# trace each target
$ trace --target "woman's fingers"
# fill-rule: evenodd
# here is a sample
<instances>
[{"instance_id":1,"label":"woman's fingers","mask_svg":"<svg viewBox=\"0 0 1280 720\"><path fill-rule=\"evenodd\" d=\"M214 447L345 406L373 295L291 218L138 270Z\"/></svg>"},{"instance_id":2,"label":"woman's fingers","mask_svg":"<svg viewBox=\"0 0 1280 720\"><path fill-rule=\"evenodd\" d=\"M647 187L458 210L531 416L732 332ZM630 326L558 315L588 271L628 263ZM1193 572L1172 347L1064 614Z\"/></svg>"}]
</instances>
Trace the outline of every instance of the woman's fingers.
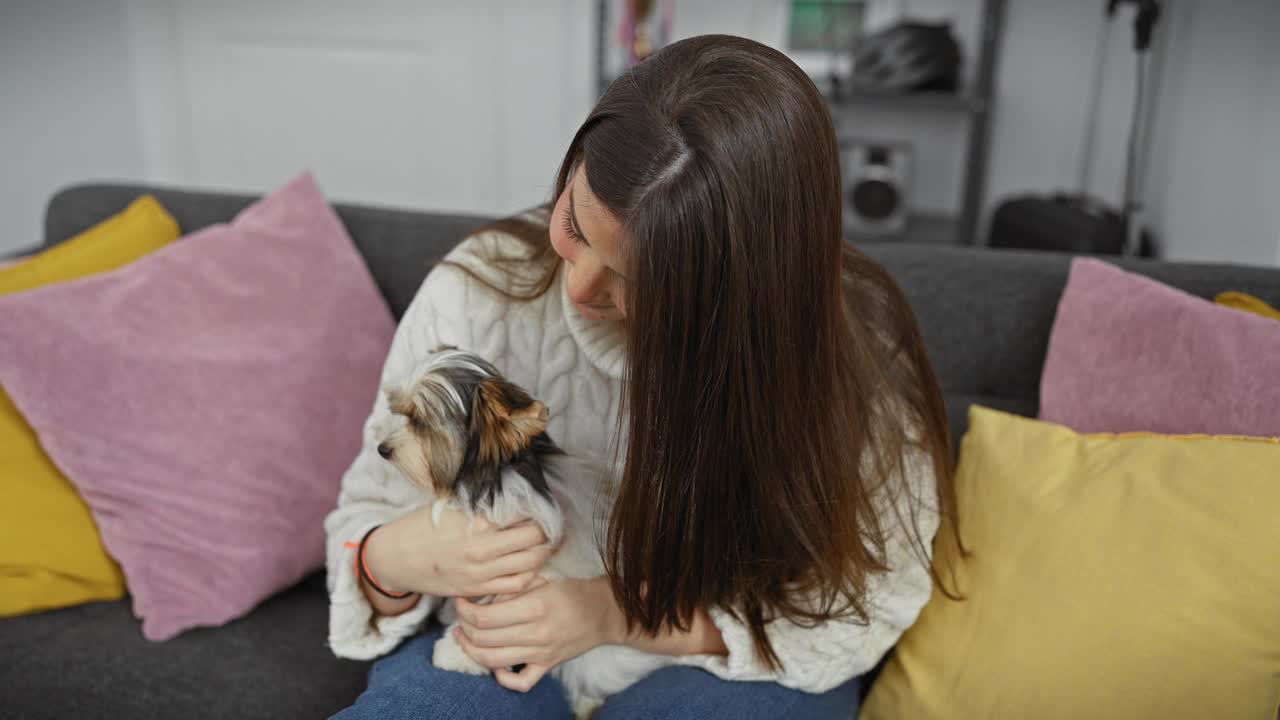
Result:
<instances>
[{"instance_id":1,"label":"woman's fingers","mask_svg":"<svg viewBox=\"0 0 1280 720\"><path fill-rule=\"evenodd\" d=\"M469 641L463 633L456 633L456 639L466 654L481 665L492 670L503 669L519 664L528 662L530 658L537 657L541 651L537 648L523 647L509 647L487 648L477 647Z\"/></svg>"},{"instance_id":2,"label":"woman's fingers","mask_svg":"<svg viewBox=\"0 0 1280 720\"><path fill-rule=\"evenodd\" d=\"M460 627L465 638L471 645L480 648L521 647L541 647L549 643L549 638L545 636L545 630L541 625L529 623L490 629L480 629L463 622Z\"/></svg>"},{"instance_id":3,"label":"woman's fingers","mask_svg":"<svg viewBox=\"0 0 1280 720\"><path fill-rule=\"evenodd\" d=\"M510 553L486 562L482 566L484 574L495 577L518 574L541 569L550 557L552 550L549 546L541 545L536 547Z\"/></svg>"},{"instance_id":4,"label":"woman's fingers","mask_svg":"<svg viewBox=\"0 0 1280 720\"><path fill-rule=\"evenodd\" d=\"M539 526L530 521L526 521L494 532L477 546L477 554L482 561L500 557L547 543L547 538Z\"/></svg>"},{"instance_id":5,"label":"woman's fingers","mask_svg":"<svg viewBox=\"0 0 1280 720\"><path fill-rule=\"evenodd\" d=\"M494 670L494 675L499 684L511 690L522 692L529 692L545 674L549 668L537 663L529 663L519 672L514 672L506 668L498 668Z\"/></svg>"},{"instance_id":6,"label":"woman's fingers","mask_svg":"<svg viewBox=\"0 0 1280 720\"><path fill-rule=\"evenodd\" d=\"M470 519L469 524L472 531L478 533L489 532L497 527L487 518L482 515L475 515Z\"/></svg>"},{"instance_id":7,"label":"woman's fingers","mask_svg":"<svg viewBox=\"0 0 1280 720\"><path fill-rule=\"evenodd\" d=\"M459 619L471 626L480 629L490 629L522 624L542 619L545 615L545 602L540 593L527 593L510 599L481 606L464 598L456 598L455 606Z\"/></svg>"},{"instance_id":8,"label":"woman's fingers","mask_svg":"<svg viewBox=\"0 0 1280 720\"><path fill-rule=\"evenodd\" d=\"M497 577L480 584L475 588L464 593L470 597L497 596L506 596L516 595L532 587L537 586L539 577L536 570L531 570L525 572ZM498 600L504 599L499 597Z\"/></svg>"}]
</instances>

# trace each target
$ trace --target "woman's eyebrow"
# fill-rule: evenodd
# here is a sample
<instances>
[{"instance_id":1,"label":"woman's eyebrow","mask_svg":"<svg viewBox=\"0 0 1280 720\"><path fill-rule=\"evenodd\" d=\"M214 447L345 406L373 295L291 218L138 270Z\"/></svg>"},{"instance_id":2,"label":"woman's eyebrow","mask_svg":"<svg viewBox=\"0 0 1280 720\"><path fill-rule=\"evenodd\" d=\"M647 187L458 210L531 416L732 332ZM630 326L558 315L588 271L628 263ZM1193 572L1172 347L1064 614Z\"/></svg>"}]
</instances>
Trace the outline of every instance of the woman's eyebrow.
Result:
<instances>
[{"instance_id":1,"label":"woman's eyebrow","mask_svg":"<svg viewBox=\"0 0 1280 720\"><path fill-rule=\"evenodd\" d=\"M574 230L583 241L585 243L590 247L590 242L582 231L576 217L576 212L574 200L574 189L571 185L569 193L570 211L570 220L573 226Z\"/></svg>"}]
</instances>

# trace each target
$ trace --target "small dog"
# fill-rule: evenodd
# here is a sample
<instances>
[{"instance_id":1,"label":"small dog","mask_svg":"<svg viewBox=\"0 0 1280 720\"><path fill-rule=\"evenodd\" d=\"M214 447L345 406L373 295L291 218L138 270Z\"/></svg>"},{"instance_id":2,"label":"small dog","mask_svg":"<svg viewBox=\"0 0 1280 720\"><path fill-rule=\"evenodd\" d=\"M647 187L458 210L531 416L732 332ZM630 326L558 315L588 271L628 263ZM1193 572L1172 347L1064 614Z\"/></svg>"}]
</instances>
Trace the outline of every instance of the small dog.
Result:
<instances>
[{"instance_id":1,"label":"small dog","mask_svg":"<svg viewBox=\"0 0 1280 720\"><path fill-rule=\"evenodd\" d=\"M549 415L545 405L502 377L490 363L473 354L448 348L434 355L408 385L384 387L392 414L376 431L379 455L392 463L433 502L433 518L437 523L445 507L484 517L501 527L529 518L538 524L556 549L540 574L548 579L598 577L606 571L595 539L604 517L601 492L609 487L608 474L599 467L563 452L545 432ZM606 644L551 670L565 688L576 716L586 718L610 695L623 689L674 659L620 646ZM439 668L477 674L490 672L467 656L451 634L457 621L452 602L445 602L440 619L449 626L434 648L433 664Z\"/></svg>"}]
</instances>

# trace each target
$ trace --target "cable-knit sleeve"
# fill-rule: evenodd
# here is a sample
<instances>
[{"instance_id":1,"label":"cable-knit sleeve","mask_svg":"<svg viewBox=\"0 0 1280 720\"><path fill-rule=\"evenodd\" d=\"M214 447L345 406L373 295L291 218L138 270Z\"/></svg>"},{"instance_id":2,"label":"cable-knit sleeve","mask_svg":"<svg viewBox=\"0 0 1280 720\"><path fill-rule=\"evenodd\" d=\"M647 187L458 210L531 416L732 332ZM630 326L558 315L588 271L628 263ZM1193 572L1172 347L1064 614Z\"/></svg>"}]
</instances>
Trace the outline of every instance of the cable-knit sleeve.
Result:
<instances>
[{"instance_id":1,"label":"cable-knit sleeve","mask_svg":"<svg viewBox=\"0 0 1280 720\"><path fill-rule=\"evenodd\" d=\"M772 681L791 688L814 693L826 692L873 668L914 621L932 593L932 581L929 569L921 560L900 517L910 524L912 517L924 541L924 551L931 556L931 542L939 524L935 495L934 473L931 462L922 451L909 450L902 464L904 482L897 487L915 496L912 502L900 491L882 505L887 524L894 528L885 547L889 571L868 579L868 623L860 624L850 621L832 621L806 628L781 619L766 626L766 633L783 666L780 672L771 671L756 655L748 627L723 610L714 609L709 612L729 651L727 656L696 655L679 658L679 663L701 667L726 680Z\"/></svg>"},{"instance_id":2,"label":"cable-knit sleeve","mask_svg":"<svg viewBox=\"0 0 1280 720\"><path fill-rule=\"evenodd\" d=\"M328 594L330 599L329 645L336 656L354 659L372 659L388 653L407 637L417 633L440 599L424 595L411 610L395 616L377 616L361 589L355 567L355 545L371 527L396 520L427 501L423 492L408 482L396 468L378 456L373 429L390 414L385 397L380 391L364 427L362 448L343 477L336 507L325 519ZM413 370L441 345L469 348L472 340L466 310L468 290L464 276L455 268L438 268L429 274L400 321L382 372L382 384L405 381ZM451 256L465 250L465 242Z\"/></svg>"}]
</instances>

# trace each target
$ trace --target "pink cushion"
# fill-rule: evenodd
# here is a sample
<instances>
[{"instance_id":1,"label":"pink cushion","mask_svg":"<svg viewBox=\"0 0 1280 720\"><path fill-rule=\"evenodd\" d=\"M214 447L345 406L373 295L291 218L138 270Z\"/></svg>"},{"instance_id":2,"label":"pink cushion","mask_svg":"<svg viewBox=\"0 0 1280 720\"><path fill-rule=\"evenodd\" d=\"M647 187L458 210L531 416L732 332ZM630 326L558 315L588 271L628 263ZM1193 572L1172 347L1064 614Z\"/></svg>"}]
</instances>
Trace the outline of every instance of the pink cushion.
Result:
<instances>
[{"instance_id":1,"label":"pink cushion","mask_svg":"<svg viewBox=\"0 0 1280 720\"><path fill-rule=\"evenodd\" d=\"M1096 259L1074 259L1053 328L1041 385L1041 418L1083 433L1145 431L1167 434L1202 434L1280 437L1280 322L1215 304Z\"/></svg>"},{"instance_id":2,"label":"pink cushion","mask_svg":"<svg viewBox=\"0 0 1280 720\"><path fill-rule=\"evenodd\" d=\"M115 272L0 297L0 381L37 432L41 443L89 503L108 552L121 563L145 637L161 641L193 627L219 625L246 613L267 596L289 586L323 563L323 518L335 502L342 474L360 447L363 421L377 392L381 367L395 327L390 312L342 225L310 175L303 175L244 211L231 224L208 227Z\"/></svg>"}]
</instances>

